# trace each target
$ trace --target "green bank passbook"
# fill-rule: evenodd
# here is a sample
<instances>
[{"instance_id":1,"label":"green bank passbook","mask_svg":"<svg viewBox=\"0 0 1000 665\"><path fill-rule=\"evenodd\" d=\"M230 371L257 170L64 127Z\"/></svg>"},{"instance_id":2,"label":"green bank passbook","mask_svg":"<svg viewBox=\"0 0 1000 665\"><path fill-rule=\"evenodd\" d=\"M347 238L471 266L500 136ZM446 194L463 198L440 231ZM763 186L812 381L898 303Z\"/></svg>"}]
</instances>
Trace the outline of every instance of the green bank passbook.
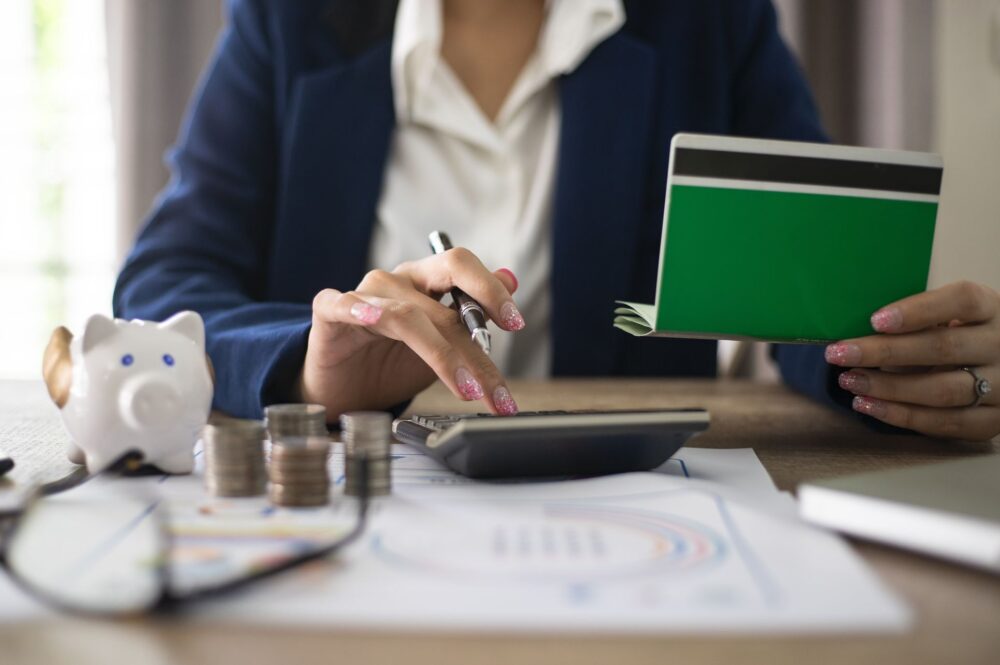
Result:
<instances>
[{"instance_id":1,"label":"green bank passbook","mask_svg":"<svg viewBox=\"0 0 1000 665\"><path fill-rule=\"evenodd\" d=\"M654 305L623 302L615 311L614 325L630 334L823 343L872 333L869 316L883 305L926 289L943 168L938 155L819 144L699 135L677 134L672 141L656 297Z\"/></svg>"}]
</instances>

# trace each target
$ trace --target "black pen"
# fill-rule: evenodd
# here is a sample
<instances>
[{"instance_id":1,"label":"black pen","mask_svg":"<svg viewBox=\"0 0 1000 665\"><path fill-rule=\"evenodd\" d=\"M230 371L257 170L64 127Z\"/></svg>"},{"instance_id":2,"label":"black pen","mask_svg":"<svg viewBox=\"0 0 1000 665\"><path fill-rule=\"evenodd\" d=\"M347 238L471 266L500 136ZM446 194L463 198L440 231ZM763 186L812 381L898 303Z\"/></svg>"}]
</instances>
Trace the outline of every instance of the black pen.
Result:
<instances>
[{"instance_id":1,"label":"black pen","mask_svg":"<svg viewBox=\"0 0 1000 665\"><path fill-rule=\"evenodd\" d=\"M460 316L470 332L472 340L476 342L487 355L491 352L491 338L486 326L486 319L484 311L478 302L457 287L453 287L450 292ZM441 254L453 247L446 233L439 231L435 231L429 234L429 243L434 254Z\"/></svg>"}]
</instances>

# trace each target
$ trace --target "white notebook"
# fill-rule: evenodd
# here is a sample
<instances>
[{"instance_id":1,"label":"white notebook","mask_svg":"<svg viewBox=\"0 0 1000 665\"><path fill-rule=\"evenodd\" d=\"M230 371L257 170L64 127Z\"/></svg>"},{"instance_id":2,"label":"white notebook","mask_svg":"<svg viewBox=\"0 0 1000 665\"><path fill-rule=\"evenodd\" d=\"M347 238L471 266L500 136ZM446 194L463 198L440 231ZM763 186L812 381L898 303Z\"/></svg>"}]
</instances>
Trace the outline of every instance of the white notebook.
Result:
<instances>
[{"instance_id":1,"label":"white notebook","mask_svg":"<svg viewBox=\"0 0 1000 665\"><path fill-rule=\"evenodd\" d=\"M799 487L800 514L808 521L855 536L902 547L1000 573L1000 453L889 471L866 473L805 484Z\"/></svg>"}]
</instances>

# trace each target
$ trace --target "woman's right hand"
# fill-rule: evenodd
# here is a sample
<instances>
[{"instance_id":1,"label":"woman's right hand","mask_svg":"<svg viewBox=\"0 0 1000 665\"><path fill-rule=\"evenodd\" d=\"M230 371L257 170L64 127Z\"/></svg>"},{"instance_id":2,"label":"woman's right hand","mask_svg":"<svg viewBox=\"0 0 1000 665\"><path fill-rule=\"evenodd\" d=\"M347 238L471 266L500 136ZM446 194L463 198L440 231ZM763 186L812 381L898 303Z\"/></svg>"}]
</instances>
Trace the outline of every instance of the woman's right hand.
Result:
<instances>
[{"instance_id":1,"label":"woman's right hand","mask_svg":"<svg viewBox=\"0 0 1000 665\"><path fill-rule=\"evenodd\" d=\"M386 408L411 398L438 378L459 398L466 401L482 399L492 413L512 416L518 409L499 371L473 339L456 311L438 300L455 285L480 303L487 315L503 329L514 332L524 327L524 322L511 297L518 284L510 270L488 271L474 254L461 247L420 260L402 264L391 272L376 269L368 273L354 291L323 290L314 298L312 322L304 364L298 386L301 400L324 405L331 420L345 411Z\"/></svg>"}]
</instances>

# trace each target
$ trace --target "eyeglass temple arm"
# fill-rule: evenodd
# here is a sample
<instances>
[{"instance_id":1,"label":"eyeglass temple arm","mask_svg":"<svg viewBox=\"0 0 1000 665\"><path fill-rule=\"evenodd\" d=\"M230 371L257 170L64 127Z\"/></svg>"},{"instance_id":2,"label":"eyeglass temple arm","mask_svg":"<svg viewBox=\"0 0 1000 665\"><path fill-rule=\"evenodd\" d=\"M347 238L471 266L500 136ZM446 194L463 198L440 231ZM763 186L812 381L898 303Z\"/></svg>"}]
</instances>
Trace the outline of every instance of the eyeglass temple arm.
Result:
<instances>
[{"instance_id":1,"label":"eyeglass temple arm","mask_svg":"<svg viewBox=\"0 0 1000 665\"><path fill-rule=\"evenodd\" d=\"M350 531L340 539L316 550L294 557L275 566L214 586L201 589L188 594L174 595L166 588L154 610L159 611L171 611L186 603L216 597L242 589L258 581L264 580L314 561L326 558L335 552L358 539L365 530L369 503L368 470L369 463L367 457L363 456L359 460L359 489L357 517L354 525Z\"/></svg>"},{"instance_id":2,"label":"eyeglass temple arm","mask_svg":"<svg viewBox=\"0 0 1000 665\"><path fill-rule=\"evenodd\" d=\"M0 520L7 520L21 517L33 503L42 498L61 493L76 488L97 477L103 475L135 470L142 464L144 456L139 450L128 450L107 466L90 474L85 466L78 467L62 478L46 483L35 485L28 490L21 505L13 509L5 511L0 511Z\"/></svg>"}]
</instances>

